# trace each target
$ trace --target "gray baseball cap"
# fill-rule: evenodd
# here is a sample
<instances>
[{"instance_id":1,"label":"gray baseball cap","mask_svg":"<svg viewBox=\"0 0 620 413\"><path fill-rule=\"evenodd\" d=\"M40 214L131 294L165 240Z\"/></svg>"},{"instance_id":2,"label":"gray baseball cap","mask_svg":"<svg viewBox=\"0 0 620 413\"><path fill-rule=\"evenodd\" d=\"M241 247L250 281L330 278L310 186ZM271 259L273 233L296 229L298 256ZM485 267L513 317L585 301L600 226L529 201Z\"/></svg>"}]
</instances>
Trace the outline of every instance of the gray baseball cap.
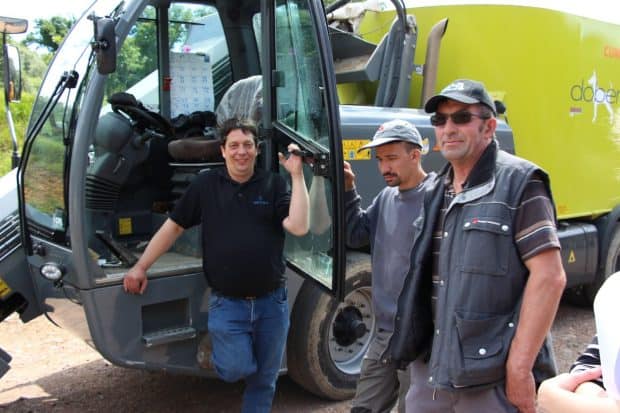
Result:
<instances>
[{"instance_id":1,"label":"gray baseball cap","mask_svg":"<svg viewBox=\"0 0 620 413\"><path fill-rule=\"evenodd\" d=\"M376 147L385 144L398 141L409 142L414 144L422 148L422 139L420 133L414 125L404 120L396 119L381 124L370 142L357 150L359 151Z\"/></svg>"},{"instance_id":2,"label":"gray baseball cap","mask_svg":"<svg viewBox=\"0 0 620 413\"><path fill-rule=\"evenodd\" d=\"M425 112L432 113L436 112L438 105L444 100L449 99L468 104L473 104L480 103L490 108L497 117L497 112L494 102L486 90L483 83L477 81L466 79L459 79L454 81L447 86L438 94L430 98L425 105Z\"/></svg>"}]
</instances>

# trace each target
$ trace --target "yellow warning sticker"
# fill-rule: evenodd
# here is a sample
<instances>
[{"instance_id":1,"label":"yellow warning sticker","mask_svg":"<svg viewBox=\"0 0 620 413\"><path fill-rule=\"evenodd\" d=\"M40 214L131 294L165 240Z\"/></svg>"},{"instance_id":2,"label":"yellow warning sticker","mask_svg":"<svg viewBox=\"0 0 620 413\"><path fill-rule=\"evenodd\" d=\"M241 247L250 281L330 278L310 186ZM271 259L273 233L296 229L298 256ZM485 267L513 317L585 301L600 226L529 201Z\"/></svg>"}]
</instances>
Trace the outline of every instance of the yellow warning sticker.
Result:
<instances>
[{"instance_id":1,"label":"yellow warning sticker","mask_svg":"<svg viewBox=\"0 0 620 413\"><path fill-rule=\"evenodd\" d=\"M7 283L1 278L0 279L0 298L4 298L8 296L11 292L11 290Z\"/></svg>"},{"instance_id":2,"label":"yellow warning sticker","mask_svg":"<svg viewBox=\"0 0 620 413\"><path fill-rule=\"evenodd\" d=\"M568 259L568 263L572 263L576 262L576 258L574 250L570 250L570 251Z\"/></svg>"},{"instance_id":3,"label":"yellow warning sticker","mask_svg":"<svg viewBox=\"0 0 620 413\"><path fill-rule=\"evenodd\" d=\"M371 150L365 150L358 152L356 151L360 148L371 141L367 139L347 139L342 141L343 149L343 158L345 161L356 160L371 160Z\"/></svg>"},{"instance_id":4,"label":"yellow warning sticker","mask_svg":"<svg viewBox=\"0 0 620 413\"><path fill-rule=\"evenodd\" d=\"M119 235L130 235L133 233L132 226L132 221L130 217L126 217L128 218L119 218L118 221L118 231Z\"/></svg>"}]
</instances>

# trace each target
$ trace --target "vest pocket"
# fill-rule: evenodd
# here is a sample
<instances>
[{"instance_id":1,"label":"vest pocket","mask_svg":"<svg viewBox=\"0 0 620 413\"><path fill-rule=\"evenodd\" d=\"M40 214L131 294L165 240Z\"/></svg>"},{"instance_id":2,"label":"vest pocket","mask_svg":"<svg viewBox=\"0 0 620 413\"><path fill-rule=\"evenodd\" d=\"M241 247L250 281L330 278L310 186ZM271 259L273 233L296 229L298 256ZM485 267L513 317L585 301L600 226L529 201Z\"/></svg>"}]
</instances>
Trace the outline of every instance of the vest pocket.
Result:
<instances>
[{"instance_id":1,"label":"vest pocket","mask_svg":"<svg viewBox=\"0 0 620 413\"><path fill-rule=\"evenodd\" d=\"M496 218L472 217L466 217L462 225L464 241L462 245L464 245L462 268L463 272L478 274L502 276L506 275L508 271L509 251L513 244L511 239L512 231L510 222Z\"/></svg>"},{"instance_id":2,"label":"vest pocket","mask_svg":"<svg viewBox=\"0 0 620 413\"><path fill-rule=\"evenodd\" d=\"M458 387L463 386L475 386L495 383L503 379L505 375L505 365L508 352L515 328L513 320L513 314L496 316L482 319L467 319L468 314L457 312L455 318L460 352L455 352L461 357L451 371L453 385Z\"/></svg>"}]
</instances>

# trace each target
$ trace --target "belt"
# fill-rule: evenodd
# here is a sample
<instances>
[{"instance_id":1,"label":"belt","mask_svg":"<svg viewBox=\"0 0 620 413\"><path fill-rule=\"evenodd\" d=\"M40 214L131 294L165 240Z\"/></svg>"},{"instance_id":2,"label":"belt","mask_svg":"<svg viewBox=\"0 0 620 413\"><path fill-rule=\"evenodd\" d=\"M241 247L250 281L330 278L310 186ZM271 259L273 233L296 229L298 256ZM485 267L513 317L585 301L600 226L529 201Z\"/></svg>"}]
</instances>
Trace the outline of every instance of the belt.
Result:
<instances>
[{"instance_id":1,"label":"belt","mask_svg":"<svg viewBox=\"0 0 620 413\"><path fill-rule=\"evenodd\" d=\"M261 295L235 296L237 295L228 295L215 290L212 290L211 294L214 295L224 297L229 299L248 300L255 300L259 298L261 298L272 292L272 291L266 293Z\"/></svg>"},{"instance_id":2,"label":"belt","mask_svg":"<svg viewBox=\"0 0 620 413\"><path fill-rule=\"evenodd\" d=\"M259 295L252 295L242 296L230 295L223 293L220 291L212 288L211 294L218 295L226 298L233 299L254 300L267 296L267 295L272 293L277 289L282 287L282 285L278 285L277 287L263 294Z\"/></svg>"}]
</instances>

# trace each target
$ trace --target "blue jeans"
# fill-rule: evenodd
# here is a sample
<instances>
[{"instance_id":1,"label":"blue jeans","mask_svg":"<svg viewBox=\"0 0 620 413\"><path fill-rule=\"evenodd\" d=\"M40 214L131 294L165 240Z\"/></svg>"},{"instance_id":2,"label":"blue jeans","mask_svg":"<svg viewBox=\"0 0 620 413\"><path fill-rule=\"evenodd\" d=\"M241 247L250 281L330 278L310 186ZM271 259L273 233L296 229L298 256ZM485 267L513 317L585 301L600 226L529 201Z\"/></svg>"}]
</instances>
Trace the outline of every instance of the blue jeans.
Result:
<instances>
[{"instance_id":1,"label":"blue jeans","mask_svg":"<svg viewBox=\"0 0 620 413\"><path fill-rule=\"evenodd\" d=\"M212 345L212 362L219 377L228 382L234 382L245 378L246 385L243 397L242 412L270 412L275 392L275 387L285 348L289 324L287 293L286 287L280 287L272 292L255 299L240 299L212 293L209 300L208 329Z\"/></svg>"}]
</instances>

